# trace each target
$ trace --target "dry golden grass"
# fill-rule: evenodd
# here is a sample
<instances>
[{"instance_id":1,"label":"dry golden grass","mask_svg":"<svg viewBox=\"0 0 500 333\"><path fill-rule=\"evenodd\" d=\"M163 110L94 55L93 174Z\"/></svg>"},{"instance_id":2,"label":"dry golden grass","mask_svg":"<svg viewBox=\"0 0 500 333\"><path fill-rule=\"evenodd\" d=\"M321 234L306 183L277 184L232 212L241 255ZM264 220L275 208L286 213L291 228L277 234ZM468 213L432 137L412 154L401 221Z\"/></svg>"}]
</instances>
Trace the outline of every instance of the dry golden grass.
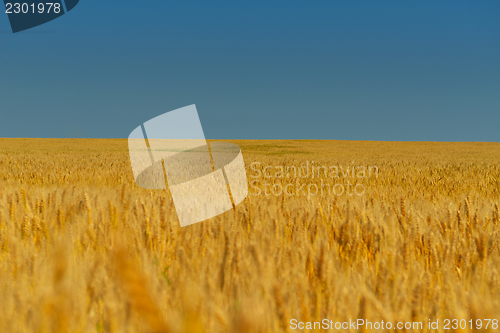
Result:
<instances>
[{"instance_id":1,"label":"dry golden grass","mask_svg":"<svg viewBox=\"0 0 500 333\"><path fill-rule=\"evenodd\" d=\"M428 319L500 319L500 280L499 213L500 143L413 143L314 141L235 141L242 149L250 182L251 162L260 161L260 166L301 165L312 160L318 165L373 165L379 167L379 176L360 180L367 190L364 196L333 195L299 196L250 195L234 210L202 223L180 228L169 192L144 190L135 186L129 162L126 140L0 139L0 332L291 332L289 320L316 321L327 318L336 322L364 318L373 321L422 321L426 332ZM283 185L296 179L274 177L270 182ZM318 183L319 179L304 179L309 183Z\"/></svg>"}]
</instances>

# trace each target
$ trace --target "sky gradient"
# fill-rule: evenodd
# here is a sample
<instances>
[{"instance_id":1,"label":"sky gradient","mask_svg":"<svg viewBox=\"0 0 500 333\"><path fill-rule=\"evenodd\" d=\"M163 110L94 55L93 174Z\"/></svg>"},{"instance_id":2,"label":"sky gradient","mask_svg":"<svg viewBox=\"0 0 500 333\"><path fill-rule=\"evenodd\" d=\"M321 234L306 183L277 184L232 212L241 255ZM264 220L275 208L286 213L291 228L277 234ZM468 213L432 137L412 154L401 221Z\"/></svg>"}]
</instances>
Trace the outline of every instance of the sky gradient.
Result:
<instances>
[{"instance_id":1,"label":"sky gradient","mask_svg":"<svg viewBox=\"0 0 500 333\"><path fill-rule=\"evenodd\" d=\"M459 1L384 1L204 1L154 1L82 0L71 12L53 21L25 32L12 34L4 9L0 15L0 137L49 137L126 138L138 125L165 112L196 103L205 135L209 139L313 139L411 141L500 141L500 0Z\"/></svg>"}]
</instances>

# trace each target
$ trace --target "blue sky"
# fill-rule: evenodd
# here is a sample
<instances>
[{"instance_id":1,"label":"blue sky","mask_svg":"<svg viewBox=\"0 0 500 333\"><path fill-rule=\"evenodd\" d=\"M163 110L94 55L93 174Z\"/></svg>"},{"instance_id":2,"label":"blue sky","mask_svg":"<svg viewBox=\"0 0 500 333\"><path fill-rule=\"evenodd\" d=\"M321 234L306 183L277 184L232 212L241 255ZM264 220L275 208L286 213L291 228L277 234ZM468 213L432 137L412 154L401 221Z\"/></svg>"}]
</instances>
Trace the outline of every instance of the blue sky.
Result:
<instances>
[{"instance_id":1,"label":"blue sky","mask_svg":"<svg viewBox=\"0 0 500 333\"><path fill-rule=\"evenodd\" d=\"M25 32L11 34L7 14L0 13L0 137L70 137L125 138L140 124L165 112L196 103L206 137L226 139L316 139L418 141L500 141L500 0L464 1L460 0L328 1L154 1L82 0L75 9L56 20Z\"/></svg>"}]
</instances>

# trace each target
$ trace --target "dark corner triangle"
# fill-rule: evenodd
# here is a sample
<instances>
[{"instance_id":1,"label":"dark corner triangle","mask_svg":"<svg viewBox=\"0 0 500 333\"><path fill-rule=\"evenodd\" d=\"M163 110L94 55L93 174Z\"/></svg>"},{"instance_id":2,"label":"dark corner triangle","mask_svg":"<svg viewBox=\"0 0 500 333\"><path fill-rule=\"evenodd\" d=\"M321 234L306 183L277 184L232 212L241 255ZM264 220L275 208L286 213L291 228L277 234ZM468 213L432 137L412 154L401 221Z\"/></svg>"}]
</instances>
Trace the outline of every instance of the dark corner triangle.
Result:
<instances>
[{"instance_id":1,"label":"dark corner triangle","mask_svg":"<svg viewBox=\"0 0 500 333\"><path fill-rule=\"evenodd\" d=\"M63 8L61 0L52 0L52 4L59 4L61 10L57 14L53 10L49 13L42 14L34 13L29 10L25 13L21 12L15 14L13 10L8 16L13 33L15 33L29 29L43 24L53 20L65 14ZM26 1L24 3L28 4L28 9L31 4L36 5L40 3L46 3L43 1L24 0ZM3 0L7 8L7 3L13 3L9 0Z\"/></svg>"},{"instance_id":2,"label":"dark corner triangle","mask_svg":"<svg viewBox=\"0 0 500 333\"><path fill-rule=\"evenodd\" d=\"M66 7L67 12L68 12L74 8L79 2L79 0L64 0Z\"/></svg>"}]
</instances>

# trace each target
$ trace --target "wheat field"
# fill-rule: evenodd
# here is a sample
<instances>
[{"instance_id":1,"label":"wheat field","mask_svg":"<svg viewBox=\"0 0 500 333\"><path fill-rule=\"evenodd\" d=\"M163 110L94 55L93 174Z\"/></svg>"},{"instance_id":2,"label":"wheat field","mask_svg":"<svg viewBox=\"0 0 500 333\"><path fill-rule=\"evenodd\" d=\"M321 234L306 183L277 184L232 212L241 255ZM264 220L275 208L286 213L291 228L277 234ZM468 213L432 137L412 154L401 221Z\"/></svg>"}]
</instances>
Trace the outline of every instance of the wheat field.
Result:
<instances>
[{"instance_id":1,"label":"wheat field","mask_svg":"<svg viewBox=\"0 0 500 333\"><path fill-rule=\"evenodd\" d=\"M128 155L127 140L55 139L0 139L0 332L270 332L323 331L291 329L291 321L312 322L328 319L337 322L361 319L374 322L424 322L423 328L372 330L367 327L339 329L351 332L386 331L429 332L428 321L440 320L439 332L444 332L444 319L471 320L500 319L500 209L500 143L370 142L324 141L232 141L242 148L249 183L255 180L247 198L234 209L204 222L181 228L169 192L140 189L135 185ZM318 166L377 166L378 174L363 178L352 173L340 174L336 178L318 176L301 178L292 173L279 177L274 174L277 166L298 167L313 163ZM265 181L276 187L295 189L300 184L322 186L322 181L358 184L363 188L363 195L336 194L296 195L256 193ZM491 322L486 331L498 331ZM468 326L457 330L474 331Z\"/></svg>"}]
</instances>

